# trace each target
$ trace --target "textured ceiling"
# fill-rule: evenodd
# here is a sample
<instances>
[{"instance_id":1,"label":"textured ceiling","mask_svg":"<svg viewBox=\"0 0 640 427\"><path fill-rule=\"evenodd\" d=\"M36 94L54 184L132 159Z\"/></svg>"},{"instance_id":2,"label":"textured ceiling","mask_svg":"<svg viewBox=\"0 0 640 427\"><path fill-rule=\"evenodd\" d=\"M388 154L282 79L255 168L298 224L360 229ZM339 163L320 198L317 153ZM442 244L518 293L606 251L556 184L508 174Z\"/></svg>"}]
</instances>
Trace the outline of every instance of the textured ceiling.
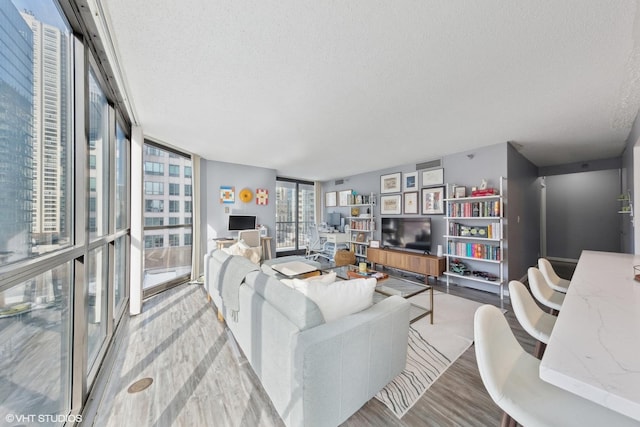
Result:
<instances>
[{"instance_id":1,"label":"textured ceiling","mask_svg":"<svg viewBox=\"0 0 640 427\"><path fill-rule=\"evenodd\" d=\"M383 168L434 159L448 154L507 141L517 142L523 155L539 167L619 156L640 104L640 27L637 1L553 1L304 0L181 0L103 0L100 4L109 27L135 117L147 136L215 160L274 168L283 176L325 180Z\"/></svg>"}]
</instances>

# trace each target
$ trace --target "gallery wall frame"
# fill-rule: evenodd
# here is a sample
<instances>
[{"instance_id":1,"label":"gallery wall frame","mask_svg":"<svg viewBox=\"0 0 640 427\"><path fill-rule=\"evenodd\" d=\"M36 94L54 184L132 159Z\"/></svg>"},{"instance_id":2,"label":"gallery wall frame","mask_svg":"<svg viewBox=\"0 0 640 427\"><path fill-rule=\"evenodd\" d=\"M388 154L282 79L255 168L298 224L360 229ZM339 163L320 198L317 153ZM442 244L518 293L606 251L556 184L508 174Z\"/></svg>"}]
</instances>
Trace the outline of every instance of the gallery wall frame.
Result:
<instances>
[{"instance_id":1,"label":"gallery wall frame","mask_svg":"<svg viewBox=\"0 0 640 427\"><path fill-rule=\"evenodd\" d=\"M233 186L220 186L220 199L219 199L221 204L234 204L235 202L235 187Z\"/></svg>"},{"instance_id":2,"label":"gallery wall frame","mask_svg":"<svg viewBox=\"0 0 640 427\"><path fill-rule=\"evenodd\" d=\"M403 195L403 208L404 214L419 214L419 195L418 191L413 191L411 192L405 192Z\"/></svg>"},{"instance_id":3,"label":"gallery wall frame","mask_svg":"<svg viewBox=\"0 0 640 427\"><path fill-rule=\"evenodd\" d=\"M334 191L330 192L326 192L325 195L325 206L328 207L335 207L337 204L337 193Z\"/></svg>"},{"instance_id":4,"label":"gallery wall frame","mask_svg":"<svg viewBox=\"0 0 640 427\"><path fill-rule=\"evenodd\" d=\"M352 190L348 189L350 190L343 190L339 192L338 193L338 206L348 206L349 204L349 199L352 193Z\"/></svg>"},{"instance_id":5,"label":"gallery wall frame","mask_svg":"<svg viewBox=\"0 0 640 427\"><path fill-rule=\"evenodd\" d=\"M445 204L444 202L445 194L444 196L445 189L444 185L438 187L426 188L422 188L422 214L427 215L440 215L444 214L444 208Z\"/></svg>"},{"instance_id":6,"label":"gallery wall frame","mask_svg":"<svg viewBox=\"0 0 640 427\"><path fill-rule=\"evenodd\" d=\"M381 215L393 215L402 213L402 206L401 208L402 199L401 194L395 195L386 195L380 197L380 211Z\"/></svg>"},{"instance_id":7,"label":"gallery wall frame","mask_svg":"<svg viewBox=\"0 0 640 427\"><path fill-rule=\"evenodd\" d=\"M431 186L440 185L444 184L444 171L443 167L438 169L427 170L422 172L422 186L424 187Z\"/></svg>"},{"instance_id":8,"label":"gallery wall frame","mask_svg":"<svg viewBox=\"0 0 640 427\"><path fill-rule=\"evenodd\" d=\"M394 173L383 175L381 175L380 189L380 193L383 194L401 192L401 172L396 172L398 173Z\"/></svg>"},{"instance_id":9,"label":"gallery wall frame","mask_svg":"<svg viewBox=\"0 0 640 427\"><path fill-rule=\"evenodd\" d=\"M418 172L416 171L416 172L405 173L404 172L402 181L403 183L403 191L414 191L418 189Z\"/></svg>"}]
</instances>

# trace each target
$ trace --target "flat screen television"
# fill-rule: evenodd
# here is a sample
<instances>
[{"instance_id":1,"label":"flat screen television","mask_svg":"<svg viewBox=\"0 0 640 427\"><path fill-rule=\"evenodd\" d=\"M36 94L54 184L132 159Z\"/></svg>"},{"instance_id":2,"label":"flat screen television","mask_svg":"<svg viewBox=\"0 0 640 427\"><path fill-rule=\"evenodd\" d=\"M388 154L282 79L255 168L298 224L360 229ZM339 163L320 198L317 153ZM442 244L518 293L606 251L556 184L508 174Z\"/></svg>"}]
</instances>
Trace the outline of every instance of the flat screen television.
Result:
<instances>
[{"instance_id":1,"label":"flat screen television","mask_svg":"<svg viewBox=\"0 0 640 427\"><path fill-rule=\"evenodd\" d=\"M388 248L401 249L419 252L430 253L431 247L431 221L430 217L394 218L383 217L381 220L382 236L381 247Z\"/></svg>"},{"instance_id":2,"label":"flat screen television","mask_svg":"<svg viewBox=\"0 0 640 427\"><path fill-rule=\"evenodd\" d=\"M236 231L252 229L256 229L256 215L229 215L228 230L231 231Z\"/></svg>"}]
</instances>

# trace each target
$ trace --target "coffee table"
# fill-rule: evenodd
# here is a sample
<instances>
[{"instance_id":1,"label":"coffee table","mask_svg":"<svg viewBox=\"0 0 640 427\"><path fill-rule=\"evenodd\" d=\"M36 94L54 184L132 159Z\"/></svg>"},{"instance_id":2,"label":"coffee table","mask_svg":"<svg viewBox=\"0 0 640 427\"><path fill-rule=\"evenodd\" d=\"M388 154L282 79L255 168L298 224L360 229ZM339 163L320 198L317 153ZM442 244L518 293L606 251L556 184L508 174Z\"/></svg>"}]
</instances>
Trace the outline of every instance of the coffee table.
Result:
<instances>
[{"instance_id":1,"label":"coffee table","mask_svg":"<svg viewBox=\"0 0 640 427\"><path fill-rule=\"evenodd\" d=\"M388 296L395 295L401 296L405 299L423 292L429 291L430 295L430 308L428 309L411 303L410 318L410 324L430 314L430 323L433 324L434 301L433 296L433 288L429 285L415 282L402 278L393 276L389 276L385 278L379 278L375 290L378 296L374 296L374 302L378 302ZM353 265L328 268L323 272L335 272L337 277L347 280L354 278L348 273L359 272L358 267ZM374 270L369 270L361 277L375 277L378 272Z\"/></svg>"},{"instance_id":2,"label":"coffee table","mask_svg":"<svg viewBox=\"0 0 640 427\"><path fill-rule=\"evenodd\" d=\"M305 274L317 271L318 269L317 267L301 261L291 261L283 263L276 264L271 266L272 269L278 272L287 277L291 278Z\"/></svg>"}]
</instances>

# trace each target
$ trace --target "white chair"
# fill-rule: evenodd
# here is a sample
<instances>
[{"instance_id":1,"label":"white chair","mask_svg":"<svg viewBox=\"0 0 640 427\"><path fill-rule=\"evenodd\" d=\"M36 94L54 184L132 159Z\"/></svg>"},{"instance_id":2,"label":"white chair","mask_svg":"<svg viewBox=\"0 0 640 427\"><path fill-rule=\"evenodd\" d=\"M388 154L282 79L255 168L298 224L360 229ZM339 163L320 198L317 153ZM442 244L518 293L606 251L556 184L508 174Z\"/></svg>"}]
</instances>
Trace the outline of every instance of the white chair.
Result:
<instances>
[{"instance_id":1,"label":"white chair","mask_svg":"<svg viewBox=\"0 0 640 427\"><path fill-rule=\"evenodd\" d=\"M511 302L515 315L523 329L530 335L537 340L537 343L533 355L540 359L548 342L557 318L556 317L541 310L525 286L519 281L514 280L509 282L509 293Z\"/></svg>"},{"instance_id":2,"label":"white chair","mask_svg":"<svg viewBox=\"0 0 640 427\"><path fill-rule=\"evenodd\" d=\"M238 241L242 240L247 245L250 247L261 247L260 230L250 229L245 230L240 230L238 233Z\"/></svg>"},{"instance_id":3,"label":"white chair","mask_svg":"<svg viewBox=\"0 0 640 427\"><path fill-rule=\"evenodd\" d=\"M322 242L319 233L315 224L311 224L308 229L307 240L306 258L318 261L318 258L324 258L327 262L331 262L336 252L336 247L335 243L329 242Z\"/></svg>"},{"instance_id":4,"label":"white chair","mask_svg":"<svg viewBox=\"0 0 640 427\"><path fill-rule=\"evenodd\" d=\"M570 282L569 280L561 278L557 275L551 264L547 259L543 258L539 258L538 263L538 267L541 272L546 280L549 286L554 290L562 293L566 293L568 289Z\"/></svg>"},{"instance_id":5,"label":"white chair","mask_svg":"<svg viewBox=\"0 0 640 427\"><path fill-rule=\"evenodd\" d=\"M530 267L528 270L528 279L530 288L532 293L538 302L547 307L553 310L560 311L563 302L565 297L565 294L552 290L547 283L544 277L538 268L534 267Z\"/></svg>"},{"instance_id":6,"label":"white chair","mask_svg":"<svg viewBox=\"0 0 640 427\"><path fill-rule=\"evenodd\" d=\"M550 384L540 379L539 374L540 361L524 351L515 338L504 316L497 307L490 305L483 305L475 313L474 326L475 353L481 378L491 398L505 413L502 426L513 425L512 420L526 427L559 426L567 427L578 426L638 426L637 421L610 410L601 405L587 400Z\"/></svg>"},{"instance_id":7,"label":"white chair","mask_svg":"<svg viewBox=\"0 0 640 427\"><path fill-rule=\"evenodd\" d=\"M263 259L263 255L260 234L260 230L250 229L245 230L240 230L238 233L238 243L243 243L249 248L245 248L245 256L249 254L248 258L254 262L259 264Z\"/></svg>"}]
</instances>

